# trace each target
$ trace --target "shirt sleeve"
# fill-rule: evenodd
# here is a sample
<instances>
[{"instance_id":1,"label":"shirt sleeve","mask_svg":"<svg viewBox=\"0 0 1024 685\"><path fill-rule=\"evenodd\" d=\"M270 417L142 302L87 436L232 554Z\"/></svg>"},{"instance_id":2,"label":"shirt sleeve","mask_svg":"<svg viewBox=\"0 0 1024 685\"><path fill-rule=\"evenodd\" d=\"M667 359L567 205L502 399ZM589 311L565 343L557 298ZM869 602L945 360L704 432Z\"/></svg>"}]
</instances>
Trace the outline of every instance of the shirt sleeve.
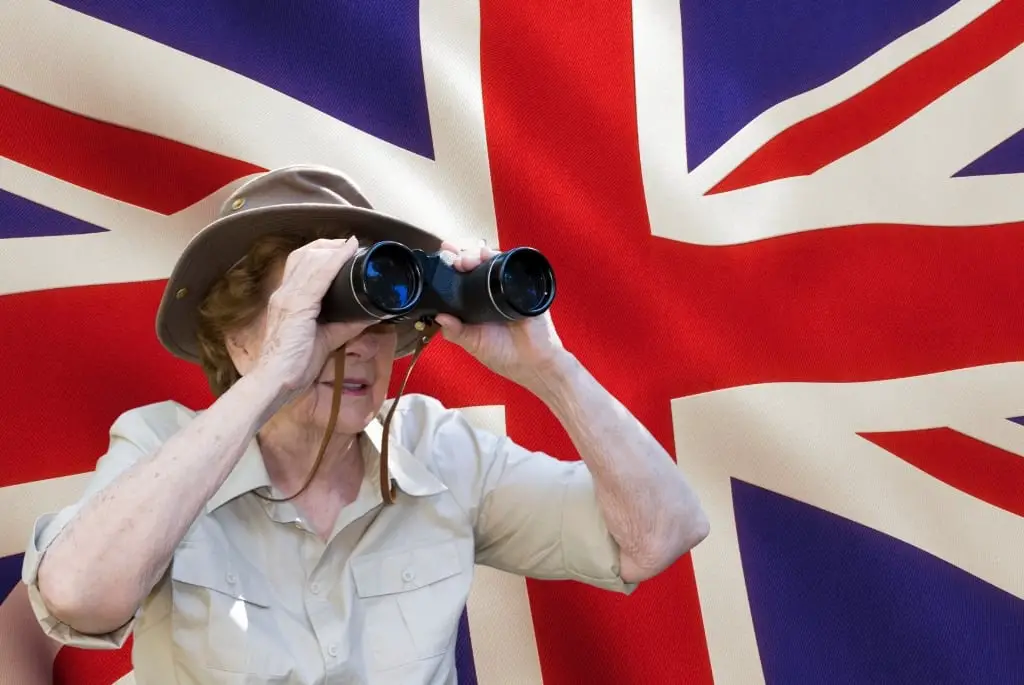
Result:
<instances>
[{"instance_id":1,"label":"shirt sleeve","mask_svg":"<svg viewBox=\"0 0 1024 685\"><path fill-rule=\"evenodd\" d=\"M627 594L631 594L638 584L624 582L620 575L620 548L609 532L596 498L594 480L583 461L561 461L547 454L527 450L508 438L475 428L459 410L440 409L435 416L434 451L447 485L464 504L474 521L477 563L525 576L541 579L574 580L590 585Z\"/></svg>"},{"instance_id":2,"label":"shirt sleeve","mask_svg":"<svg viewBox=\"0 0 1024 685\"><path fill-rule=\"evenodd\" d=\"M160 424L177 425L177 406L172 402L129 411L120 416L111 427L108 450L99 460L80 498L75 502L56 512L45 513L36 519L25 554L22 569L22 580L27 587L30 603L37 620L46 635L64 645L90 649L117 649L123 646L135 623L135 618L111 633L99 635L84 634L61 622L50 612L43 601L38 588L38 569L48 548L82 508L98 493L115 480L142 457L155 451L162 442Z\"/></svg>"}]
</instances>

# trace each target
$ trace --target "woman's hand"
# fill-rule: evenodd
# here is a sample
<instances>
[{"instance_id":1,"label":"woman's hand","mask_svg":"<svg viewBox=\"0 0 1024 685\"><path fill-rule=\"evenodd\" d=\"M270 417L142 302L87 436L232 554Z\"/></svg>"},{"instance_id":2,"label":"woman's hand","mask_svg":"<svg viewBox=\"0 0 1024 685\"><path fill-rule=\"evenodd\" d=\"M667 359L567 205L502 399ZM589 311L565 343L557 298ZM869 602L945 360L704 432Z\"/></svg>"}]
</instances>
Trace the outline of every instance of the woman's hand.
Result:
<instances>
[{"instance_id":1,"label":"woman's hand","mask_svg":"<svg viewBox=\"0 0 1024 685\"><path fill-rule=\"evenodd\" d=\"M566 353L555 329L549 313L545 313L539 316L501 323L466 325L451 315L441 314L435 317L446 339L460 346L475 358L497 374L530 389L534 388L538 379ZM454 268L463 272L471 271L485 261L499 253L486 247L471 251L462 250L450 243L444 242L441 249L455 254Z\"/></svg>"},{"instance_id":2,"label":"woman's hand","mask_svg":"<svg viewBox=\"0 0 1024 685\"><path fill-rule=\"evenodd\" d=\"M314 382L331 354L375 322L371 320L348 323L317 324L321 301L341 268L359 250L356 238L347 239L318 239L295 250L287 257L281 284L271 295L267 305L265 330L257 367L269 371L290 398L306 389Z\"/></svg>"}]
</instances>

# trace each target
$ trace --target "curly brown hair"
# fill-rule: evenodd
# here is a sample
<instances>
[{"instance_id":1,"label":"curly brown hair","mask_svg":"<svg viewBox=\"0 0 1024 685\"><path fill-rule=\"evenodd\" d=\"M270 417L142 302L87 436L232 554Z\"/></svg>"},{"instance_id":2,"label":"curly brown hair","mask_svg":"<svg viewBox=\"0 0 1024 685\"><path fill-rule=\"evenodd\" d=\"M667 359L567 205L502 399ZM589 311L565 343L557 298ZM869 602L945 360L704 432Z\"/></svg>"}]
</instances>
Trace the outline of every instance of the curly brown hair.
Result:
<instances>
[{"instance_id":1,"label":"curly brown hair","mask_svg":"<svg viewBox=\"0 0 1024 685\"><path fill-rule=\"evenodd\" d=\"M344 238L349 234L325 227L312 232L296 233L283 232L263 236L252 245L247 254L216 282L205 296L198 309L198 327L197 334L201 366L213 394L218 398L241 378L227 350L226 339L228 335L245 327L255 321L266 305L272 292L269 286L268 276L277 265L282 263L292 251L319 238Z\"/></svg>"}]
</instances>

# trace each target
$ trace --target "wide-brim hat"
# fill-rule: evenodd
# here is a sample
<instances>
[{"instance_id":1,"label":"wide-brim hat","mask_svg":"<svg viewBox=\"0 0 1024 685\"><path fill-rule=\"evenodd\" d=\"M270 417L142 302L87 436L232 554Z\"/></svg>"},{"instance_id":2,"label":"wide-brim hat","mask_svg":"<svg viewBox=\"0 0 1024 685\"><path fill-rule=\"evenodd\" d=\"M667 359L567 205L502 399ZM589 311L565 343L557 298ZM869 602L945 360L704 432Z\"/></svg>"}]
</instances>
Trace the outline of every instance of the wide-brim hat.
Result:
<instances>
[{"instance_id":1,"label":"wide-brim hat","mask_svg":"<svg viewBox=\"0 0 1024 685\"><path fill-rule=\"evenodd\" d=\"M312 237L337 225L339 235L355 235L363 244L392 239L412 248L432 252L440 249L442 240L433 234L403 221L374 210L369 202L352 181L340 171L317 165L294 165L269 171L249 180L232 193L223 204L217 218L201 230L189 241L169 277L156 317L156 335L165 348L177 357L196 363L200 362L197 332L199 306L215 282L244 257L258 238L269 234L308 234ZM397 358L410 354L422 334L413 327L413 322L398 323Z\"/></svg>"}]
</instances>

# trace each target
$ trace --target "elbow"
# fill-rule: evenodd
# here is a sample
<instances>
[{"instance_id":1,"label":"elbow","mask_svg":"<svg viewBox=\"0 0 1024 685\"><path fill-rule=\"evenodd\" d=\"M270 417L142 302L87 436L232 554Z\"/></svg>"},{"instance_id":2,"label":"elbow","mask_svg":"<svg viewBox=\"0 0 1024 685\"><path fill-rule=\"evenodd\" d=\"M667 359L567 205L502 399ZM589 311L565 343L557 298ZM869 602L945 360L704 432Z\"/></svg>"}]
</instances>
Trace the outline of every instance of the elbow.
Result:
<instances>
[{"instance_id":1,"label":"elbow","mask_svg":"<svg viewBox=\"0 0 1024 685\"><path fill-rule=\"evenodd\" d=\"M703 508L698 504L675 516L675 524L672 528L672 533L667 547L671 550L669 564L673 563L678 559L688 553L706 539L710 533L710 522Z\"/></svg>"},{"instance_id":2,"label":"elbow","mask_svg":"<svg viewBox=\"0 0 1024 685\"><path fill-rule=\"evenodd\" d=\"M685 532L682 536L682 549L680 556L687 553L694 548L709 536L710 532L710 522L706 514L702 508L697 507L696 512L689 516L687 523L684 527Z\"/></svg>"},{"instance_id":3,"label":"elbow","mask_svg":"<svg viewBox=\"0 0 1024 685\"><path fill-rule=\"evenodd\" d=\"M622 580L629 583L638 583L657 576L698 545L710 535L710 522L702 508L698 507L680 515L671 517L669 525L665 525L658 534L652 535L636 547L628 556L624 554L620 556Z\"/></svg>"},{"instance_id":4,"label":"elbow","mask_svg":"<svg viewBox=\"0 0 1024 685\"><path fill-rule=\"evenodd\" d=\"M44 559L38 571L37 587L41 600L52 617L61 623L84 635L104 635L116 630L130 621L136 609L119 596L110 596L92 583L82 582L88 580L74 572L55 568Z\"/></svg>"}]
</instances>

